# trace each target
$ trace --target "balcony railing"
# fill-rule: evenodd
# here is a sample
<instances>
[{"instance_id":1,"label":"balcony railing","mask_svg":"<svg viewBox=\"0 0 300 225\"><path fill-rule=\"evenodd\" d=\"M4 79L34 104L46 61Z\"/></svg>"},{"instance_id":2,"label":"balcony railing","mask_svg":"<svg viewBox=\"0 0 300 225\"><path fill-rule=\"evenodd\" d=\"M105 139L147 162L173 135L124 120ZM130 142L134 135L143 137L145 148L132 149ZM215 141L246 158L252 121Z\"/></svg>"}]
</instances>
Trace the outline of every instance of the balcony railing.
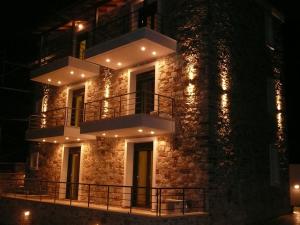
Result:
<instances>
[{"instance_id":1,"label":"balcony railing","mask_svg":"<svg viewBox=\"0 0 300 225\"><path fill-rule=\"evenodd\" d=\"M174 99L170 97L158 94L151 93L145 92L140 93L136 92L131 92L133 93L129 93L108 98L106 98L96 101L85 103L84 112L84 122L113 118L137 114L149 114L149 115L167 119L173 119Z\"/></svg>"},{"instance_id":2,"label":"balcony railing","mask_svg":"<svg viewBox=\"0 0 300 225\"><path fill-rule=\"evenodd\" d=\"M0 196L36 201L73 206L86 207L103 210L137 214L144 214L156 216L177 215L203 213L207 211L206 204L206 192L204 188L178 187L170 187L164 188L127 186L115 185L106 185L82 183L59 182L53 181L23 179L5 180L0 180Z\"/></svg>"},{"instance_id":3,"label":"balcony railing","mask_svg":"<svg viewBox=\"0 0 300 225\"><path fill-rule=\"evenodd\" d=\"M82 120L83 116L83 110L80 108L71 108L65 107L63 108L62 108L46 111L39 114L31 115L29 119L29 129L33 129L48 128L63 126L79 126L79 124Z\"/></svg>"},{"instance_id":4,"label":"balcony railing","mask_svg":"<svg viewBox=\"0 0 300 225\"><path fill-rule=\"evenodd\" d=\"M159 31L162 29L162 18L159 14L155 13L149 14L145 14L142 9L128 13L119 12L118 16L108 15L100 19L101 20L95 28L87 30L85 34L85 49L89 48L95 45L120 36L135 30L142 27L147 27L154 30ZM46 36L41 43L41 50L39 63L42 65L46 64L56 59L61 58L66 56L70 56L79 57L80 40L82 42L83 32L77 35L75 31L69 30L64 31L60 31L56 36L48 40Z\"/></svg>"}]
</instances>

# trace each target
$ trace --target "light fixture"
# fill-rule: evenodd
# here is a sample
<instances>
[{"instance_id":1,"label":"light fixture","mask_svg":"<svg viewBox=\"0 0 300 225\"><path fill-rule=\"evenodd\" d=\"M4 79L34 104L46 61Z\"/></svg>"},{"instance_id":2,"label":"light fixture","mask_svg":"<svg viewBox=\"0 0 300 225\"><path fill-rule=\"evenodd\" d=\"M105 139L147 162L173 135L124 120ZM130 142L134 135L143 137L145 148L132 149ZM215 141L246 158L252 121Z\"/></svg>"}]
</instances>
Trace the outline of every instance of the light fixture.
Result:
<instances>
[{"instance_id":1,"label":"light fixture","mask_svg":"<svg viewBox=\"0 0 300 225\"><path fill-rule=\"evenodd\" d=\"M82 23L78 23L77 26L77 30L80 31L84 29L84 25Z\"/></svg>"},{"instance_id":2,"label":"light fixture","mask_svg":"<svg viewBox=\"0 0 300 225\"><path fill-rule=\"evenodd\" d=\"M52 79L48 78L48 82L51 82L51 80Z\"/></svg>"},{"instance_id":3,"label":"light fixture","mask_svg":"<svg viewBox=\"0 0 300 225\"><path fill-rule=\"evenodd\" d=\"M24 216L29 216L30 215L30 211L25 211L24 214Z\"/></svg>"},{"instance_id":4,"label":"light fixture","mask_svg":"<svg viewBox=\"0 0 300 225\"><path fill-rule=\"evenodd\" d=\"M154 131L150 131L150 134L155 134L155 132Z\"/></svg>"},{"instance_id":5,"label":"light fixture","mask_svg":"<svg viewBox=\"0 0 300 225\"><path fill-rule=\"evenodd\" d=\"M44 139L41 141L45 142L47 140Z\"/></svg>"},{"instance_id":6,"label":"light fixture","mask_svg":"<svg viewBox=\"0 0 300 225\"><path fill-rule=\"evenodd\" d=\"M138 132L142 133L144 131L142 129L138 129Z\"/></svg>"},{"instance_id":7,"label":"light fixture","mask_svg":"<svg viewBox=\"0 0 300 225\"><path fill-rule=\"evenodd\" d=\"M106 60L107 63L111 62L111 61L108 57Z\"/></svg>"},{"instance_id":8,"label":"light fixture","mask_svg":"<svg viewBox=\"0 0 300 225\"><path fill-rule=\"evenodd\" d=\"M123 64L120 62L118 62L117 65L120 66Z\"/></svg>"},{"instance_id":9,"label":"light fixture","mask_svg":"<svg viewBox=\"0 0 300 225\"><path fill-rule=\"evenodd\" d=\"M83 74L82 72L81 77L84 78L85 76L84 72Z\"/></svg>"},{"instance_id":10,"label":"light fixture","mask_svg":"<svg viewBox=\"0 0 300 225\"><path fill-rule=\"evenodd\" d=\"M56 82L59 84L61 84L61 81Z\"/></svg>"},{"instance_id":11,"label":"light fixture","mask_svg":"<svg viewBox=\"0 0 300 225\"><path fill-rule=\"evenodd\" d=\"M69 137L64 138L67 140L69 140Z\"/></svg>"},{"instance_id":12,"label":"light fixture","mask_svg":"<svg viewBox=\"0 0 300 225\"><path fill-rule=\"evenodd\" d=\"M299 188L300 190L300 185L299 184L295 184L297 185L294 185L294 189L298 190Z\"/></svg>"},{"instance_id":13,"label":"light fixture","mask_svg":"<svg viewBox=\"0 0 300 225\"><path fill-rule=\"evenodd\" d=\"M80 141L82 139L78 138L77 137L77 141Z\"/></svg>"},{"instance_id":14,"label":"light fixture","mask_svg":"<svg viewBox=\"0 0 300 225\"><path fill-rule=\"evenodd\" d=\"M156 56L157 52L156 54L156 51L153 51L152 54L154 56Z\"/></svg>"},{"instance_id":15,"label":"light fixture","mask_svg":"<svg viewBox=\"0 0 300 225\"><path fill-rule=\"evenodd\" d=\"M72 71L71 69L70 74L73 75L74 73L73 69Z\"/></svg>"},{"instance_id":16,"label":"light fixture","mask_svg":"<svg viewBox=\"0 0 300 225\"><path fill-rule=\"evenodd\" d=\"M147 48L143 46L139 49L142 51L145 51L146 49Z\"/></svg>"},{"instance_id":17,"label":"light fixture","mask_svg":"<svg viewBox=\"0 0 300 225\"><path fill-rule=\"evenodd\" d=\"M119 137L117 136L119 135L114 135L115 138Z\"/></svg>"},{"instance_id":18,"label":"light fixture","mask_svg":"<svg viewBox=\"0 0 300 225\"><path fill-rule=\"evenodd\" d=\"M54 143L57 143L57 140L54 140Z\"/></svg>"},{"instance_id":19,"label":"light fixture","mask_svg":"<svg viewBox=\"0 0 300 225\"><path fill-rule=\"evenodd\" d=\"M106 133L102 133L102 136L106 136Z\"/></svg>"}]
</instances>

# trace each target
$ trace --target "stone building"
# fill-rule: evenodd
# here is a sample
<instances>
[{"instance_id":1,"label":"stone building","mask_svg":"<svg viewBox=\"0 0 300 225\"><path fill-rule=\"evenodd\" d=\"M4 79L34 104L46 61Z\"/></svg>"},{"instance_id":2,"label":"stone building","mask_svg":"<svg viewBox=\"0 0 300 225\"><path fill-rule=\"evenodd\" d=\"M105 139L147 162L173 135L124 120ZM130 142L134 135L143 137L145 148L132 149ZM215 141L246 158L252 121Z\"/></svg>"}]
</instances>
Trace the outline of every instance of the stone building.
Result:
<instances>
[{"instance_id":1,"label":"stone building","mask_svg":"<svg viewBox=\"0 0 300 225\"><path fill-rule=\"evenodd\" d=\"M36 113L32 115L26 137L31 143L30 167L20 190L20 183L6 183L12 186L4 190L5 195L0 202L0 211L4 212L2 220L36 224L203 224L222 225L249 224L261 221L289 212L289 185L285 138L285 108L281 81L282 71L282 52L280 27L284 20L282 14L266 2L255 0L236 1L182 0L175 1L159 0L116 0L102 1L88 0L64 9L62 18L55 18L48 24L40 28L41 38L38 66L32 70L32 79L41 88ZM11 195L13 188L18 189L18 194Z\"/></svg>"}]
</instances>

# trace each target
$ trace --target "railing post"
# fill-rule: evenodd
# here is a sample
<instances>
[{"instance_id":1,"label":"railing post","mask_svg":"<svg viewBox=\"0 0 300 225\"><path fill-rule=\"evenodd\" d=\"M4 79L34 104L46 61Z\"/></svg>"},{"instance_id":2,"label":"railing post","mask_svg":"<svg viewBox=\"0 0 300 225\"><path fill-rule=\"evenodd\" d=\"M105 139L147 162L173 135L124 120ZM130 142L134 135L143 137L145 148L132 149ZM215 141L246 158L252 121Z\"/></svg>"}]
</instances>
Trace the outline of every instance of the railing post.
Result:
<instances>
[{"instance_id":1,"label":"railing post","mask_svg":"<svg viewBox=\"0 0 300 225\"><path fill-rule=\"evenodd\" d=\"M71 207L72 199L72 191L73 187L72 186L72 182L70 182L70 195L69 193L70 197L69 195L70 201L70 205Z\"/></svg>"},{"instance_id":2,"label":"railing post","mask_svg":"<svg viewBox=\"0 0 300 225\"><path fill-rule=\"evenodd\" d=\"M132 199L133 193L133 186L131 186L130 197L130 215L132 212L132 203L133 197Z\"/></svg>"},{"instance_id":3,"label":"railing post","mask_svg":"<svg viewBox=\"0 0 300 225\"><path fill-rule=\"evenodd\" d=\"M53 188L55 188L54 193L54 205L56 203L56 199L57 189L57 183L55 181L54 185L55 183L55 187Z\"/></svg>"},{"instance_id":4,"label":"railing post","mask_svg":"<svg viewBox=\"0 0 300 225\"><path fill-rule=\"evenodd\" d=\"M67 120L68 116L68 109L66 106L65 110L64 121L64 126L67 126L67 122L68 118Z\"/></svg>"},{"instance_id":5,"label":"railing post","mask_svg":"<svg viewBox=\"0 0 300 225\"><path fill-rule=\"evenodd\" d=\"M182 192L182 201L183 199L182 204L182 212L184 216L185 212L185 190L183 187Z\"/></svg>"},{"instance_id":6,"label":"railing post","mask_svg":"<svg viewBox=\"0 0 300 225\"><path fill-rule=\"evenodd\" d=\"M41 197L42 188L42 184L41 186L42 181L40 179L39 184L39 189L40 201L42 201L42 195Z\"/></svg>"},{"instance_id":7,"label":"railing post","mask_svg":"<svg viewBox=\"0 0 300 225\"><path fill-rule=\"evenodd\" d=\"M159 216L161 216L161 209L162 195L162 190L163 189L159 188Z\"/></svg>"},{"instance_id":8,"label":"railing post","mask_svg":"<svg viewBox=\"0 0 300 225\"><path fill-rule=\"evenodd\" d=\"M158 216L159 210L159 195L157 187L156 189L156 216Z\"/></svg>"},{"instance_id":9,"label":"railing post","mask_svg":"<svg viewBox=\"0 0 300 225\"><path fill-rule=\"evenodd\" d=\"M160 95L158 93L158 113L157 114L159 118L160 110Z\"/></svg>"},{"instance_id":10,"label":"railing post","mask_svg":"<svg viewBox=\"0 0 300 225\"><path fill-rule=\"evenodd\" d=\"M110 186L107 186L107 212L109 208L109 196Z\"/></svg>"},{"instance_id":11,"label":"railing post","mask_svg":"<svg viewBox=\"0 0 300 225\"><path fill-rule=\"evenodd\" d=\"M119 117L121 117L121 112L122 108L121 110L122 106L122 101L121 103L122 99L122 97L121 95L120 95L119 99L120 97L119 102Z\"/></svg>"},{"instance_id":12,"label":"railing post","mask_svg":"<svg viewBox=\"0 0 300 225\"><path fill-rule=\"evenodd\" d=\"M88 208L90 204L90 184L88 184Z\"/></svg>"}]
</instances>

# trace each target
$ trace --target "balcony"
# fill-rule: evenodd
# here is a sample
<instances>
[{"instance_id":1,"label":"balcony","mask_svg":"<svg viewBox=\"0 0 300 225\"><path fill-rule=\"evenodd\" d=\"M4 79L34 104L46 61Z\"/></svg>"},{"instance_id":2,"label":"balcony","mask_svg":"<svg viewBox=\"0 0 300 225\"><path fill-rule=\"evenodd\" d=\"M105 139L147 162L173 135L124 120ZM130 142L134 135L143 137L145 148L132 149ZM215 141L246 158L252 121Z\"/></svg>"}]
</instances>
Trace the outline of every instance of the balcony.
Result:
<instances>
[{"instance_id":1,"label":"balcony","mask_svg":"<svg viewBox=\"0 0 300 225\"><path fill-rule=\"evenodd\" d=\"M84 134L80 134L80 129L78 126L80 121L82 117L82 110L74 108L61 108L44 112L37 115L31 115L29 121L29 127L26 133L26 140L33 141L41 142L58 143L65 143L78 141L89 140L93 140L96 138L93 136Z\"/></svg>"},{"instance_id":2,"label":"balcony","mask_svg":"<svg viewBox=\"0 0 300 225\"><path fill-rule=\"evenodd\" d=\"M55 86L59 86L77 82L83 80L81 79L90 78L99 74L100 69L99 65L82 60L72 57L65 57L52 62L32 71L32 76L31 80L42 83L46 84L50 84Z\"/></svg>"},{"instance_id":3,"label":"balcony","mask_svg":"<svg viewBox=\"0 0 300 225\"><path fill-rule=\"evenodd\" d=\"M86 60L90 62L96 63L109 68L114 69L120 69L124 68L144 62L154 61L153 60L170 54L176 52L176 41L154 30L144 27L131 32L117 38L99 44L87 50L86 55Z\"/></svg>"},{"instance_id":4,"label":"balcony","mask_svg":"<svg viewBox=\"0 0 300 225\"><path fill-rule=\"evenodd\" d=\"M80 125L80 132L83 134L89 134L98 136L113 137L138 137L173 133L175 129L175 124L173 117L174 99L170 97L158 94L148 93L140 93L135 92L103 99L98 101L85 103L84 116L84 120Z\"/></svg>"}]
</instances>

